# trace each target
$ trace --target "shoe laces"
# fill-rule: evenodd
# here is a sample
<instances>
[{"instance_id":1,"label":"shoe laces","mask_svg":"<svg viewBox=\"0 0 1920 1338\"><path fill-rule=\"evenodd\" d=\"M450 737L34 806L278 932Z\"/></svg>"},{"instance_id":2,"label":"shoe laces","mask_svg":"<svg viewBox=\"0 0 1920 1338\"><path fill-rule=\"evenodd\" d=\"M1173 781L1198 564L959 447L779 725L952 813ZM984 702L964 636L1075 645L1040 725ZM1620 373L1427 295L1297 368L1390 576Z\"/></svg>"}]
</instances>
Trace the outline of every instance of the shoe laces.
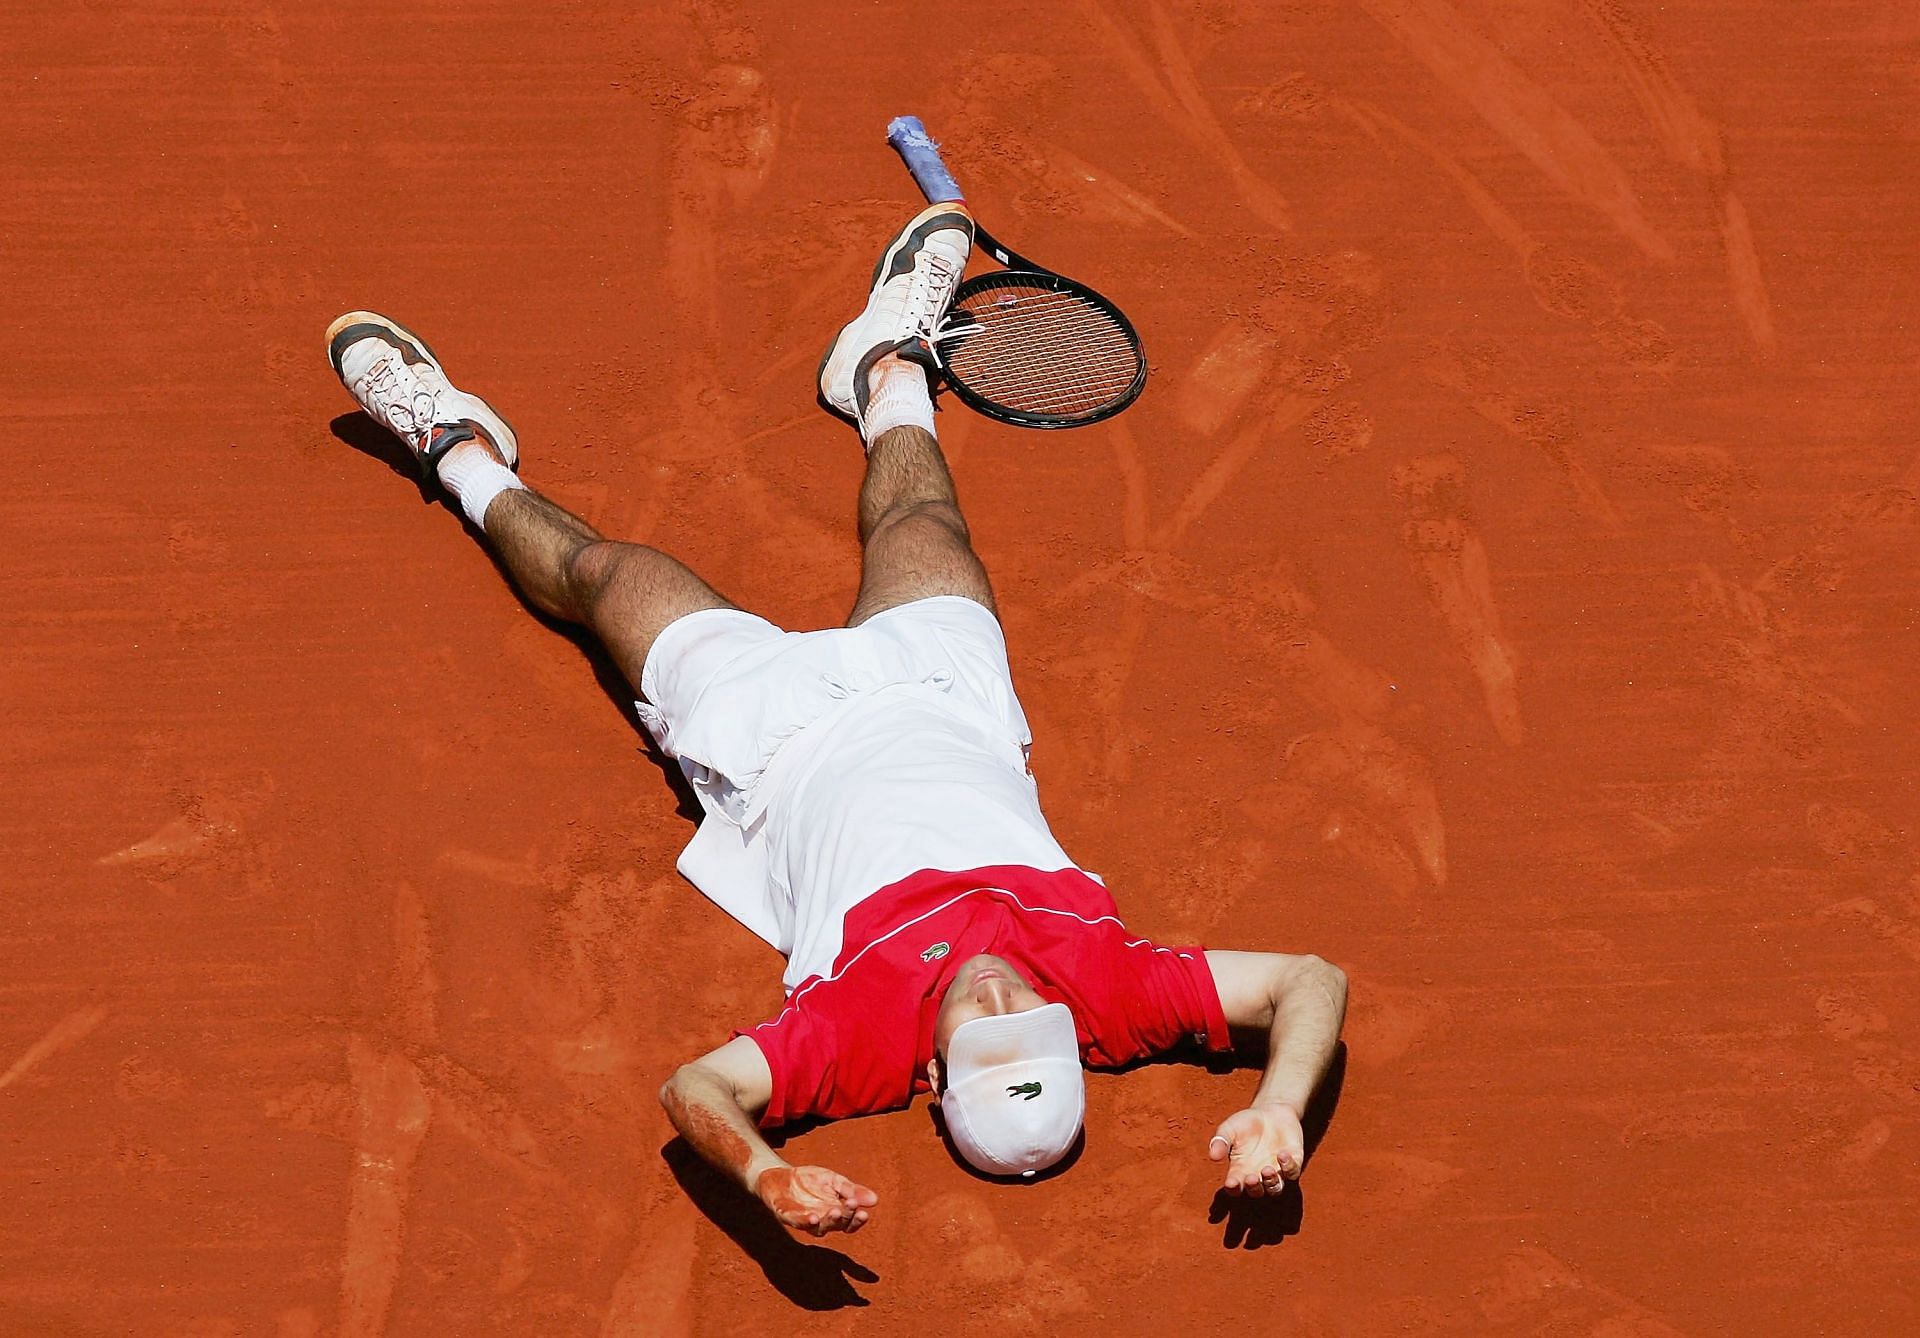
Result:
<instances>
[{"instance_id":1,"label":"shoe laces","mask_svg":"<svg viewBox=\"0 0 1920 1338\"><path fill-rule=\"evenodd\" d=\"M909 279L905 308L916 334L931 345L936 340L935 325L951 301L962 267L950 258L931 249L922 249L916 257Z\"/></svg>"},{"instance_id":2,"label":"shoe laces","mask_svg":"<svg viewBox=\"0 0 1920 1338\"><path fill-rule=\"evenodd\" d=\"M396 352L380 358L361 379L360 390L364 402L368 402L385 424L416 451L424 450L434 428L437 412L437 396L418 377L406 371L402 357Z\"/></svg>"}]
</instances>

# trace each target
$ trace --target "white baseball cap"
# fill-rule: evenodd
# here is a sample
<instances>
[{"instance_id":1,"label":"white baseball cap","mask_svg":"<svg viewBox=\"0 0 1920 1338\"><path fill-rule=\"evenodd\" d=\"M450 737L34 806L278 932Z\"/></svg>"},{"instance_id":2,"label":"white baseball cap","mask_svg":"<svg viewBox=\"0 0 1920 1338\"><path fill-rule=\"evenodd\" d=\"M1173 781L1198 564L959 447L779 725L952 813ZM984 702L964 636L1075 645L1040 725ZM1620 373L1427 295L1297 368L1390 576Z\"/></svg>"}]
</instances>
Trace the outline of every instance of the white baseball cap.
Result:
<instances>
[{"instance_id":1,"label":"white baseball cap","mask_svg":"<svg viewBox=\"0 0 1920 1338\"><path fill-rule=\"evenodd\" d=\"M957 1027L946 1049L947 1088L939 1102L948 1132L962 1157L976 1169L992 1176L1032 1175L1057 1163L1071 1148L1085 1118L1085 1087L1072 1012L1061 1002L1020 1012L974 1018Z\"/></svg>"}]
</instances>

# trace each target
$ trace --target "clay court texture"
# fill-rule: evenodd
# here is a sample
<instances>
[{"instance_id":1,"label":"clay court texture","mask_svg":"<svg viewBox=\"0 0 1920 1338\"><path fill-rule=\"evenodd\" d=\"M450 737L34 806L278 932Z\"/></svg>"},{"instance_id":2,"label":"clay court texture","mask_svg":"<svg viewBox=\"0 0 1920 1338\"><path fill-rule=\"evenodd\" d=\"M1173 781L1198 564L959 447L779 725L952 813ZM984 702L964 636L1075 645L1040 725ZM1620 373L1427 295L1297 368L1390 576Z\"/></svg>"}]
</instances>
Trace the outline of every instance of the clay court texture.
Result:
<instances>
[{"instance_id":1,"label":"clay court texture","mask_svg":"<svg viewBox=\"0 0 1920 1338\"><path fill-rule=\"evenodd\" d=\"M1920 26L1907 2L1661 5L1635 0L974 4L206 4L5 8L0 651L0 1332L83 1335L1210 1333L1892 1334L1920 1327L1920 858L1913 777L1920 527L1914 165ZM1113 296L1142 329L1154 376L1128 414L1073 433L1020 432L948 406L940 430L1001 603L1050 819L1139 930L1162 941L1323 953L1352 974L1337 1103L1297 1194L1229 1206L1205 1145L1255 1076L1177 1064L1090 1078L1086 1151L1067 1174L1021 1189L968 1176L938 1140L926 1108L809 1131L793 1147L879 1191L868 1229L821 1243L790 1236L675 1143L654 1094L672 1068L779 1006L780 960L674 874L690 823L608 663L522 606L457 519L400 471L328 370L320 333L339 311L370 305L405 320L520 429L526 477L609 532L677 551L735 600L797 628L839 622L856 585L857 440L813 404L815 362L916 193L881 134L906 111L924 116L997 233Z\"/></svg>"}]
</instances>

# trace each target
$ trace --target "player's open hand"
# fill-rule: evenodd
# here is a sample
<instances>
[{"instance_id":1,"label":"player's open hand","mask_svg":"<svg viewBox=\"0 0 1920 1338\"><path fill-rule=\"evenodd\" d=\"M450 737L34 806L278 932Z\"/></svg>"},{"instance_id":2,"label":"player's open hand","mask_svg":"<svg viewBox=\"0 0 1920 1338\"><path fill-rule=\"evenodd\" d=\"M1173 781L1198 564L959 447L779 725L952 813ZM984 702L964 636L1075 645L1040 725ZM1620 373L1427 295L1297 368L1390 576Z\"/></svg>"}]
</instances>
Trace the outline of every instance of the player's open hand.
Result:
<instances>
[{"instance_id":1,"label":"player's open hand","mask_svg":"<svg viewBox=\"0 0 1920 1338\"><path fill-rule=\"evenodd\" d=\"M755 1183L755 1193L786 1227L820 1237L834 1230L852 1233L865 1224L878 1197L874 1191L822 1166L782 1166L763 1170Z\"/></svg>"},{"instance_id":2,"label":"player's open hand","mask_svg":"<svg viewBox=\"0 0 1920 1338\"><path fill-rule=\"evenodd\" d=\"M1223 1188L1231 1194L1255 1197L1280 1194L1285 1181L1298 1179L1304 1162L1304 1136L1298 1114L1288 1105L1257 1105L1237 1112L1221 1124L1209 1144L1209 1159L1227 1164Z\"/></svg>"}]
</instances>

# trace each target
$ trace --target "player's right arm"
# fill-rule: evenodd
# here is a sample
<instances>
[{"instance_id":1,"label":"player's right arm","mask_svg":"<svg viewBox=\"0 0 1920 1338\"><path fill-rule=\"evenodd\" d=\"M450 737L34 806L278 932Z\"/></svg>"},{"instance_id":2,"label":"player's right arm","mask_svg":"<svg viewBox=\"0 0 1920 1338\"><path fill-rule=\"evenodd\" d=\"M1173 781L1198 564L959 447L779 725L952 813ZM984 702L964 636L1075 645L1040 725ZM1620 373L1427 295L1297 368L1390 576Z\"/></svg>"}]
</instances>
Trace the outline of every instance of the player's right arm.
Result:
<instances>
[{"instance_id":1,"label":"player's right arm","mask_svg":"<svg viewBox=\"0 0 1920 1338\"><path fill-rule=\"evenodd\" d=\"M708 1162L729 1175L767 1206L785 1226L819 1236L834 1230L854 1232L864 1225L878 1197L873 1191L827 1168L786 1163L762 1138L755 1121L772 1097L772 1072L760 1047L750 1037L742 1036L679 1068L660 1090L660 1101L678 1132Z\"/></svg>"}]
</instances>

